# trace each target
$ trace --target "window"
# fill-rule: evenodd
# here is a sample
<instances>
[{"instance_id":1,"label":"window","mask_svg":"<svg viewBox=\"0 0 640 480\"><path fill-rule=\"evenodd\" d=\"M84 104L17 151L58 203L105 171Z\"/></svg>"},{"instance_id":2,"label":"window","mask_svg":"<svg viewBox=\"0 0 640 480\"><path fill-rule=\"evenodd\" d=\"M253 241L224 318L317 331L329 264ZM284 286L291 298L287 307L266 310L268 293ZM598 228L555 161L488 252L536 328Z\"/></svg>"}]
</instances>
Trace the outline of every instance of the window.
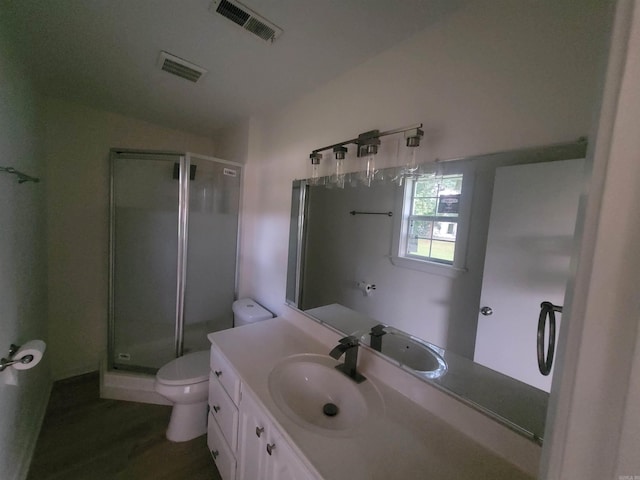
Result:
<instances>
[{"instance_id":1,"label":"window","mask_svg":"<svg viewBox=\"0 0 640 480\"><path fill-rule=\"evenodd\" d=\"M463 178L462 174L439 176L432 176L421 177L411 182L410 212L408 216L408 232L405 239L406 245L404 255L452 265L454 261L457 225L458 221Z\"/></svg>"},{"instance_id":2,"label":"window","mask_svg":"<svg viewBox=\"0 0 640 480\"><path fill-rule=\"evenodd\" d=\"M467 216L463 194L467 197L468 182L463 173L457 172L443 175L423 175L406 181L403 196L402 219L396 224L395 245L396 256L392 256L393 263L400 266L429 271L437 269L441 272L462 270L464 266L464 244L466 240L465 229L463 224Z\"/></svg>"}]
</instances>

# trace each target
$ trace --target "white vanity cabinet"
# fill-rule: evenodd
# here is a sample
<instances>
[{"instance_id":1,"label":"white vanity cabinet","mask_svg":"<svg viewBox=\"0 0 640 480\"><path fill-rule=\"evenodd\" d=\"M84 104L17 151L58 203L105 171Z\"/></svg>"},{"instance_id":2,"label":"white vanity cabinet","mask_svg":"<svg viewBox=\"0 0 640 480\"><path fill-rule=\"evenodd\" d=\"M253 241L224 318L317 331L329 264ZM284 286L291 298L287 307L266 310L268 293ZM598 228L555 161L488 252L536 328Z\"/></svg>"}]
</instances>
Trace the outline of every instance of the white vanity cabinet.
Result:
<instances>
[{"instance_id":1,"label":"white vanity cabinet","mask_svg":"<svg viewBox=\"0 0 640 480\"><path fill-rule=\"evenodd\" d=\"M210 451L223 480L235 480L237 467L236 457L238 430L238 405L240 398L240 379L235 371L217 348L212 345L210 361L211 370L209 380L209 410L207 434L207 443Z\"/></svg>"},{"instance_id":2,"label":"white vanity cabinet","mask_svg":"<svg viewBox=\"0 0 640 480\"><path fill-rule=\"evenodd\" d=\"M209 387L209 409L207 437L207 444L221 476L223 480L318 480L317 476L311 473L289 445L276 427L270 420L260 402L243 386L239 376L223 354L212 343L211 354L211 369Z\"/></svg>"},{"instance_id":3,"label":"white vanity cabinet","mask_svg":"<svg viewBox=\"0 0 640 480\"><path fill-rule=\"evenodd\" d=\"M307 480L318 479L304 465L275 426L271 423L263 409L248 391L243 390L239 409L240 419L240 426L238 456L238 480Z\"/></svg>"},{"instance_id":4,"label":"white vanity cabinet","mask_svg":"<svg viewBox=\"0 0 640 480\"><path fill-rule=\"evenodd\" d=\"M209 415L208 419L207 436L207 444L214 461L223 480L234 480L236 477L236 466L237 464L235 454L231 449L212 415Z\"/></svg>"}]
</instances>

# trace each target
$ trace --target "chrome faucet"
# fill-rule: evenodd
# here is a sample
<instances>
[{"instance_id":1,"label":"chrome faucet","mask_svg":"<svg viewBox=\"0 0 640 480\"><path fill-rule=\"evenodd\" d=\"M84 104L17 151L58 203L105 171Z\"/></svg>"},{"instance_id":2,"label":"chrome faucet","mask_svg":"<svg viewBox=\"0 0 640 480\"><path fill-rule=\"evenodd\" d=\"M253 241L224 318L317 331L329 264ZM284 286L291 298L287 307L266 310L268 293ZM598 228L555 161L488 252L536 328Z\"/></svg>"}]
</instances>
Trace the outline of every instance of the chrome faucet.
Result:
<instances>
[{"instance_id":1,"label":"chrome faucet","mask_svg":"<svg viewBox=\"0 0 640 480\"><path fill-rule=\"evenodd\" d=\"M334 367L349 377L357 383L361 383L367 378L357 372L357 359L359 342L358 338L350 335L339 340L339 344L329 352L330 356L337 360L344 354L345 356L345 362Z\"/></svg>"}]
</instances>

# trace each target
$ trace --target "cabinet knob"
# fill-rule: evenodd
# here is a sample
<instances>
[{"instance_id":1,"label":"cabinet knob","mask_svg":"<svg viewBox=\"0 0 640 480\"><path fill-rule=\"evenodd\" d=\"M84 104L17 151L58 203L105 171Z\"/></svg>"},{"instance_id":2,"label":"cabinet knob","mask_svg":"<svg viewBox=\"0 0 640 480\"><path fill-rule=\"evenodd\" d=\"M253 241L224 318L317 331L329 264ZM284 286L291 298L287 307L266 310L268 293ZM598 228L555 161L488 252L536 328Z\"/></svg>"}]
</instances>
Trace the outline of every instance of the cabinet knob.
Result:
<instances>
[{"instance_id":1,"label":"cabinet knob","mask_svg":"<svg viewBox=\"0 0 640 480\"><path fill-rule=\"evenodd\" d=\"M271 455L272 455L272 453L275 448L275 443L273 444L267 444L266 449L268 454Z\"/></svg>"},{"instance_id":2,"label":"cabinet knob","mask_svg":"<svg viewBox=\"0 0 640 480\"><path fill-rule=\"evenodd\" d=\"M216 413L220 411L220 406L218 406L214 405L213 408L213 409Z\"/></svg>"},{"instance_id":3,"label":"cabinet knob","mask_svg":"<svg viewBox=\"0 0 640 480\"><path fill-rule=\"evenodd\" d=\"M212 450L211 453L214 459L214 460L219 456L219 452L216 450Z\"/></svg>"},{"instance_id":4,"label":"cabinet knob","mask_svg":"<svg viewBox=\"0 0 640 480\"><path fill-rule=\"evenodd\" d=\"M260 438L262 433L264 432L264 428L262 427L256 427L255 432L257 437Z\"/></svg>"},{"instance_id":5,"label":"cabinet knob","mask_svg":"<svg viewBox=\"0 0 640 480\"><path fill-rule=\"evenodd\" d=\"M215 377L220 377L222 375L222 371L215 370L214 373L217 376Z\"/></svg>"}]
</instances>

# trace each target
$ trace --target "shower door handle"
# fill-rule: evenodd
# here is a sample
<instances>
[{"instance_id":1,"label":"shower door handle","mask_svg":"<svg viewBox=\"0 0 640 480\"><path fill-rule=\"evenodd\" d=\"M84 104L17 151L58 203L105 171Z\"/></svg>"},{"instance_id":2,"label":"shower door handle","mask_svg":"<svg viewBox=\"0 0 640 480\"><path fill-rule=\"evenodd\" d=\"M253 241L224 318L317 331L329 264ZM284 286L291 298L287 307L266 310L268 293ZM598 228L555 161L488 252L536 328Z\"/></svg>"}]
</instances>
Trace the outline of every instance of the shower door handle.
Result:
<instances>
[{"instance_id":1,"label":"shower door handle","mask_svg":"<svg viewBox=\"0 0 640 480\"><path fill-rule=\"evenodd\" d=\"M547 301L541 302L541 309L538 322L537 335L537 357L539 370L542 375L546 376L550 373L553 363L555 350L556 334L556 323L555 312L562 312L562 306L557 306ZM547 319L549 319L549 331L547 351L545 356L545 347L544 342Z\"/></svg>"}]
</instances>

